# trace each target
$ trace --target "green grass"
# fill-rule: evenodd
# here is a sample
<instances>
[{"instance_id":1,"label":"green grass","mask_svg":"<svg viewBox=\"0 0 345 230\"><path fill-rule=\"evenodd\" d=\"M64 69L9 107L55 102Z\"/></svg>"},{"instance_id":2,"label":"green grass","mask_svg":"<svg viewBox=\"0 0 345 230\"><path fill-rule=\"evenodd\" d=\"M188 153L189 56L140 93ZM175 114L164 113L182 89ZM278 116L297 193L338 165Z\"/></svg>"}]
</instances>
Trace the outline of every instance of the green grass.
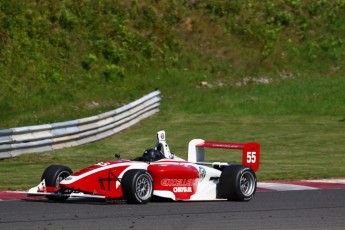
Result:
<instances>
[{"instance_id":1,"label":"green grass","mask_svg":"<svg viewBox=\"0 0 345 230\"><path fill-rule=\"evenodd\" d=\"M190 139L199 138L211 141L226 141L238 143L253 141L261 143L261 160L260 169L257 174L259 181L274 180L328 178L344 177L345 173L343 153L344 154L343 146L345 122L339 121L343 117L331 116L318 116L306 118L305 116L235 116L227 114L170 114L162 112L123 132L99 142L92 143L77 147L50 152L23 155L16 158L1 161L0 174L2 178L0 190L11 190L26 189L37 184L45 167L51 164L59 164L68 165L75 171L92 164L108 159L113 159L115 153L120 153L122 158L130 159L141 155L145 149L151 147L156 143L155 134L158 130L165 129L167 133L167 138L171 151L187 160L187 146ZM219 152L218 150L206 149L207 160L238 162L242 161L240 151L232 150Z\"/></svg>"},{"instance_id":2,"label":"green grass","mask_svg":"<svg viewBox=\"0 0 345 230\"><path fill-rule=\"evenodd\" d=\"M257 175L259 181L297 179L345 177L343 141L345 137L345 104L342 90L344 86L344 77L336 77L310 78L306 77L287 79L277 78L268 84L258 84L254 82L246 85L217 86L213 81L208 83L214 87L202 87L198 84L185 82L183 73L176 72L171 78L178 79L175 83L181 89L175 92L176 88L161 84L162 98L161 111L156 115L125 131L104 140L86 145L49 152L23 155L12 159L0 160L0 174L2 179L0 190L12 190L27 189L38 182L44 169L51 164L59 164L68 165L75 171L94 163L113 158L115 153L120 153L123 158L131 159L141 155L144 150L154 145L156 141L155 135L158 130L166 129L168 142L172 151L181 157L187 159L187 146L189 141L194 138L200 138L211 141L226 141L238 143L242 143L254 141L261 144L261 164ZM211 161L222 161L241 162L241 152L232 150L226 151L216 151L209 148L206 160Z\"/></svg>"},{"instance_id":3,"label":"green grass","mask_svg":"<svg viewBox=\"0 0 345 230\"><path fill-rule=\"evenodd\" d=\"M343 87L345 87L345 81L344 77L340 75L339 77L326 77L328 76L310 78L306 77L296 77L293 79L282 80L281 78L273 78L265 77L273 80L268 84L248 83L248 85L239 87L235 86L226 87L218 86L216 82L209 82L214 86L213 88L201 87L194 85L190 86L175 94L171 93L168 94L169 98L166 98L167 104L163 104L163 110L174 112L191 113L203 113L207 114L218 113L227 113L233 115L294 115L317 116L332 116L336 115L340 116L344 116L345 112L345 101L343 91ZM170 89L163 88L163 97L165 91ZM177 103L169 103L175 101Z\"/></svg>"},{"instance_id":4,"label":"green grass","mask_svg":"<svg viewBox=\"0 0 345 230\"><path fill-rule=\"evenodd\" d=\"M344 19L345 11L345 1L299 1L249 0L244 3L240 0L226 1L132 1L94 0L42 2L30 0L26 1L0 1L0 129L52 123L91 116L120 107L158 88L162 91L161 113L113 137L87 145L50 152L24 155L0 161L0 190L26 189L38 183L44 169L50 164L66 164L77 170L99 161L112 158L114 153L121 153L123 158L131 158L140 155L144 149L155 144L155 134L158 130L166 129L171 150L186 159L187 142L194 137L208 140L241 142L254 141L262 145L261 167L258 173L259 180L303 179L314 178L345 177L343 147L345 119L344 75L345 33ZM207 156L211 160L238 161L240 154L234 151L230 156L221 151Z\"/></svg>"},{"instance_id":5,"label":"green grass","mask_svg":"<svg viewBox=\"0 0 345 230\"><path fill-rule=\"evenodd\" d=\"M238 143L243 143L253 141L261 144L261 164L257 175L259 181L297 179L345 177L343 141L345 137L345 104L343 98L344 81L342 77L310 79L305 77L296 79L276 80L268 84L257 84L253 83L245 86L203 87L187 83L183 84L183 79L177 83L183 89L173 93L174 89L161 84L162 96L161 112L133 127L114 136L101 141L80 146L50 152L24 155L11 159L0 160L0 174L2 179L0 190L12 190L27 189L38 182L45 167L51 164L61 164L68 165L75 171L94 163L113 158L115 153L120 153L123 158L130 159L141 155L144 150L154 145L156 141L155 135L158 130L166 129L168 142L172 151L181 157L187 159L187 146L189 141L194 138L200 138L211 141L226 141ZM219 151L208 149L206 161L222 161L241 162L241 151ZM179 78L180 74L176 73L172 78ZM187 91L184 85L190 86Z\"/></svg>"}]
</instances>

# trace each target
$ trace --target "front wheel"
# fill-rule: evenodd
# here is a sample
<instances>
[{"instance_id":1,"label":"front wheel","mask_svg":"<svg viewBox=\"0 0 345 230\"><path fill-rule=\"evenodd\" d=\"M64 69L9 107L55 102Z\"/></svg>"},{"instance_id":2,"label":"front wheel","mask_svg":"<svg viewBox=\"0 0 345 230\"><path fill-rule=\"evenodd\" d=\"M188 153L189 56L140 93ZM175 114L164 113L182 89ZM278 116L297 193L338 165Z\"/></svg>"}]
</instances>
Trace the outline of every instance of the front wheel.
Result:
<instances>
[{"instance_id":1,"label":"front wheel","mask_svg":"<svg viewBox=\"0 0 345 230\"><path fill-rule=\"evenodd\" d=\"M122 189L125 200L126 199L127 203L136 204L144 204L150 201L152 197L153 193L153 181L151 176L148 171L144 170L140 170L134 169L126 172L123 176L121 180Z\"/></svg>"},{"instance_id":2,"label":"front wheel","mask_svg":"<svg viewBox=\"0 0 345 230\"><path fill-rule=\"evenodd\" d=\"M41 180L41 182L44 178L45 182L45 185L49 187L59 187L61 181L69 176L73 173L71 169L69 167L60 165L51 165L47 168L46 168L42 175ZM69 198L67 197L69 196L65 196L60 192L62 191L58 191L56 195L49 195L45 197L49 199L50 200L59 201L63 201Z\"/></svg>"},{"instance_id":3,"label":"front wheel","mask_svg":"<svg viewBox=\"0 0 345 230\"><path fill-rule=\"evenodd\" d=\"M255 172L251 168L241 165L231 165L223 169L220 177L219 186L219 191L223 197L229 200L238 201L248 201L252 199L256 191L257 183Z\"/></svg>"}]
</instances>

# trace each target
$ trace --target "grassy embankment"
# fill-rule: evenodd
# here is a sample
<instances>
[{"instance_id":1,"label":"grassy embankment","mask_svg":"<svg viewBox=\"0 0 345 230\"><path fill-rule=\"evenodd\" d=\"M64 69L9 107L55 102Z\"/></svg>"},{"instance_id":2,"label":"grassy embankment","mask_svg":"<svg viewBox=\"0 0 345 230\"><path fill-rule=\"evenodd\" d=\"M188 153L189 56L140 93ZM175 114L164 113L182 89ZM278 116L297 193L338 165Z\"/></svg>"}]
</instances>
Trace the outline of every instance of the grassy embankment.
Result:
<instances>
[{"instance_id":1,"label":"grassy embankment","mask_svg":"<svg viewBox=\"0 0 345 230\"><path fill-rule=\"evenodd\" d=\"M123 158L130 158L138 155L155 143L155 131L166 129L171 150L185 159L188 141L193 138L202 138L208 140L241 142L256 141L262 144L262 162L258 180L324 178L345 176L343 142L345 121L344 76L344 1L276 1L253 1L233 1L229 3L221 1L187 1L183 4L169 1L114 2L110 1L44 2L38 4L34 1L0 3L1 26L0 59L1 78L0 91L0 129L50 123L90 116L119 107L157 88L162 91L163 100L160 113L128 130L103 141L78 147L51 152L25 155L0 161L1 189L25 189L37 183L44 168L50 164L65 164L76 170L102 160L112 158L113 153L121 153ZM240 155L234 151L232 155L219 154L210 156L210 160L231 160L233 156L238 159Z\"/></svg>"}]
</instances>

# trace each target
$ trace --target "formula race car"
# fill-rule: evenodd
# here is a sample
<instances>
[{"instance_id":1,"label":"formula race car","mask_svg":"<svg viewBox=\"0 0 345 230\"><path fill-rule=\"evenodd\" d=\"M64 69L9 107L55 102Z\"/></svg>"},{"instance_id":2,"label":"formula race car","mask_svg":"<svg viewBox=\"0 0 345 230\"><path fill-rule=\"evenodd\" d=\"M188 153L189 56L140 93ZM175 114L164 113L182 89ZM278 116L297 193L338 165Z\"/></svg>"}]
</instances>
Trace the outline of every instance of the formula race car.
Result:
<instances>
[{"instance_id":1,"label":"formula race car","mask_svg":"<svg viewBox=\"0 0 345 230\"><path fill-rule=\"evenodd\" d=\"M132 160L109 160L97 163L74 173L69 167L60 165L51 165L44 171L39 185L28 190L28 196L45 196L48 200L63 201L71 197L79 197L100 198L108 200L123 200L129 203L144 204L150 201L152 197L167 198L172 200L191 201L222 200L247 201L252 199L256 191L257 182L255 172L259 169L260 151L260 145L256 143L239 144L223 142L212 142L199 139L194 139L189 142L188 149L188 161L182 159L171 153L166 140L165 131L158 131L157 136L157 142L153 148L145 150L142 156ZM239 149L243 151L242 158L242 164L235 164L224 162L205 162L205 148Z\"/></svg>"}]
</instances>

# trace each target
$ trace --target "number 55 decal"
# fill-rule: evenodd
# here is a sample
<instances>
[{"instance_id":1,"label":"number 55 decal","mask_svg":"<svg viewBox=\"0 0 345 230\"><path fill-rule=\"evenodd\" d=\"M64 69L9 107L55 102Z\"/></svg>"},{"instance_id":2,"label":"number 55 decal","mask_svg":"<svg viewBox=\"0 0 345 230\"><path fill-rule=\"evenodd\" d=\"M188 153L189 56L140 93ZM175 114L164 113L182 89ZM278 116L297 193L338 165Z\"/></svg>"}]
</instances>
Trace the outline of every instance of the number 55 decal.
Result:
<instances>
[{"instance_id":1,"label":"number 55 decal","mask_svg":"<svg viewBox=\"0 0 345 230\"><path fill-rule=\"evenodd\" d=\"M259 168L260 154L260 144L256 143L248 143L244 145L242 159L242 165L245 165L252 168L252 170L256 172Z\"/></svg>"},{"instance_id":2,"label":"number 55 decal","mask_svg":"<svg viewBox=\"0 0 345 230\"><path fill-rule=\"evenodd\" d=\"M247 163L255 163L256 161L256 152L247 152Z\"/></svg>"}]
</instances>

